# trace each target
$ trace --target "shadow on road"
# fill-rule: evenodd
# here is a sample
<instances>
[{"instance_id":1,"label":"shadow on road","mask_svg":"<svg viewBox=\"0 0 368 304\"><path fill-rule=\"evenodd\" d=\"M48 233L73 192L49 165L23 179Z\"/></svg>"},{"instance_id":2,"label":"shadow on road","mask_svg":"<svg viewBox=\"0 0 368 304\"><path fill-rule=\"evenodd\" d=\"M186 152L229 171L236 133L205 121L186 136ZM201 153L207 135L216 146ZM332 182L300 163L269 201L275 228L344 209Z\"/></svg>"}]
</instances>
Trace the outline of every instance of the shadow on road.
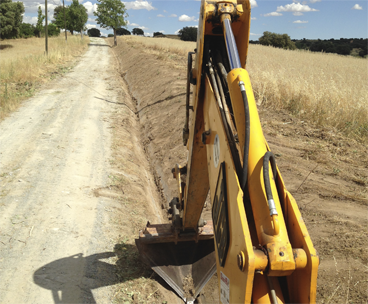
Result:
<instances>
[{"instance_id":1,"label":"shadow on road","mask_svg":"<svg viewBox=\"0 0 368 304\"><path fill-rule=\"evenodd\" d=\"M114 252L107 252L95 254L84 257L81 253L60 259L54 261L41 267L34 272L33 279L35 284L52 292L54 303L96 303L92 293L93 289L116 284L141 277L149 277L152 273L149 267L142 264L139 258L138 251L134 245L122 244L117 244L114 248ZM118 259L115 264L111 264L102 260L117 256Z\"/></svg>"},{"instance_id":2,"label":"shadow on road","mask_svg":"<svg viewBox=\"0 0 368 304\"><path fill-rule=\"evenodd\" d=\"M88 44L88 46L93 46L104 47L108 47L112 48L112 46L105 44L90 44L92 43Z\"/></svg>"}]
</instances>

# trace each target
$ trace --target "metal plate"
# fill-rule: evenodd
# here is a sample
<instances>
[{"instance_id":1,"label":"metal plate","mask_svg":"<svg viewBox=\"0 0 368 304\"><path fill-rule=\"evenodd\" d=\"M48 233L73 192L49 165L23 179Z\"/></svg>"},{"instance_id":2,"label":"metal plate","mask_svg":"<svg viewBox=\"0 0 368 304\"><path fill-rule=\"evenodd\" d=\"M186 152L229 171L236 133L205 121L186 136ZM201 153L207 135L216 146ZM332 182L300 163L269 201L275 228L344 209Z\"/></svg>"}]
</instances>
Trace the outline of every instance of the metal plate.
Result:
<instances>
[{"instance_id":1,"label":"metal plate","mask_svg":"<svg viewBox=\"0 0 368 304\"><path fill-rule=\"evenodd\" d=\"M229 226L228 219L227 196L227 188L226 179L225 162L222 162L220 166L219 174L213 204L212 213L213 225L215 237L215 243L217 250L219 261L220 266L224 267L229 246Z\"/></svg>"}]
</instances>

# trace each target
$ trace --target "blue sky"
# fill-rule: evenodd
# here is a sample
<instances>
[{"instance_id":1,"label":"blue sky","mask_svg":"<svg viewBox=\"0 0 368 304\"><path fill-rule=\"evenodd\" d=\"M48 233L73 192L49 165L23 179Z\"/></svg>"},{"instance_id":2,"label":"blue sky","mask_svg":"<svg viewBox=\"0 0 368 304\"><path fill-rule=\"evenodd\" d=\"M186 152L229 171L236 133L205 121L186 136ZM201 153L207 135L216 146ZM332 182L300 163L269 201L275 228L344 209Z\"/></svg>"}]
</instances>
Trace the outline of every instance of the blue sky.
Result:
<instances>
[{"instance_id":1,"label":"blue sky","mask_svg":"<svg viewBox=\"0 0 368 304\"><path fill-rule=\"evenodd\" d=\"M271 0L251 0L252 9L251 34L251 40L257 40L265 30L278 33L286 33L293 39L300 39L304 38L311 39L368 38L368 17L367 13L368 1L348 0L344 1L338 0L308 0L304 1L290 0L285 1ZM197 26L200 7L200 1L193 0L181 1L153 1L137 0L135 1L123 1L127 9L129 25L127 29L142 28L146 36L150 36L155 32L162 32L166 34L173 34L186 26ZM44 2L32 0L23 0L25 8L24 22L37 23L37 9L39 5L44 9ZM87 24L88 28L97 27L105 36L113 30L102 29L96 24L93 12L97 6L97 0L79 0L88 10L89 18ZM58 5L62 4L62 0L48 0L48 10L49 18L51 22L54 8ZM65 5L70 5L71 1L65 0Z\"/></svg>"}]
</instances>

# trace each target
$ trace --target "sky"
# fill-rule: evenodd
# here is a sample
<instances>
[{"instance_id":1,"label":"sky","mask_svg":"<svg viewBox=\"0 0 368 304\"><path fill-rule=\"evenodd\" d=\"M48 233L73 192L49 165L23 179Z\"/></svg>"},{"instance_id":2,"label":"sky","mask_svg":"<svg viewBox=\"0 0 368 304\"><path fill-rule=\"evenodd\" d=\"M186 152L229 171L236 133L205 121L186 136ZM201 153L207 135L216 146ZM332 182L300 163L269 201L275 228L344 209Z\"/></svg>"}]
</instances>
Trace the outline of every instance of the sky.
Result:
<instances>
[{"instance_id":1,"label":"sky","mask_svg":"<svg viewBox=\"0 0 368 304\"><path fill-rule=\"evenodd\" d=\"M311 39L368 38L368 1L350 0L307 0L303 1L293 0L280 1L276 0L251 0L251 40L257 40L266 31L282 34L286 33L293 39ZM147 36L152 36L154 32L161 32L165 34L175 34L184 27L197 26L201 1L193 0L181 1L177 0L155 1L136 0L134 1L122 1L126 6L128 15L127 19L128 23L127 29L131 31L134 28L141 28ZM45 3L37 0L23 0L25 8L23 22L35 24L37 20L37 10L40 5L44 13ZM87 9L89 18L86 27L91 28L99 28L102 35L113 34L112 30L101 28L96 22L93 13L97 9L98 0L79 0ZM48 18L51 23L55 6L62 5L62 0L48 0ZM65 0L65 5L70 5L72 0Z\"/></svg>"}]
</instances>

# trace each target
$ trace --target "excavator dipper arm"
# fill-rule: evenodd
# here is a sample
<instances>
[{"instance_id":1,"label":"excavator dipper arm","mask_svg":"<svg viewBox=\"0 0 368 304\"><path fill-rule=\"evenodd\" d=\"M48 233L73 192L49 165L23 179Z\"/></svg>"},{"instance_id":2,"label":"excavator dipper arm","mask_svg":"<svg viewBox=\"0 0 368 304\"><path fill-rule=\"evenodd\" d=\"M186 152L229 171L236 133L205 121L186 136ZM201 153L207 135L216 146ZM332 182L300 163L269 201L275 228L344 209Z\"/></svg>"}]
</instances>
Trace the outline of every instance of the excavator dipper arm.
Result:
<instances>
[{"instance_id":1,"label":"excavator dipper arm","mask_svg":"<svg viewBox=\"0 0 368 304\"><path fill-rule=\"evenodd\" d=\"M189 153L188 162L184 167L176 166L173 172L178 181L179 197L171 203L174 222L159 233L161 225L156 225L153 232L149 226L141 233L137 245L155 271L162 275L185 301L193 301L214 271L214 260L216 264L220 300L222 304L235 303L314 303L316 296L316 284L319 259L295 201L286 189L272 153L264 137L248 73L245 69L249 42L250 16L250 4L248 0L206 1L202 0L194 68L191 62L192 54L189 53L187 103L187 118L183 133ZM193 262L186 260L183 265L166 261L155 262L153 258L161 243L181 250L171 253L176 258L185 251L197 255ZM212 208L212 222L203 223L201 215L209 191ZM185 293L185 287L181 280L186 278L191 274L195 279L192 294ZM195 84L192 106L189 105L189 83ZM193 109L192 123L189 128L189 108ZM156 242L155 249L141 246ZM194 265L189 271L187 265ZM183 184L181 175L186 177ZM210 251L214 244L214 254Z\"/></svg>"}]
</instances>

